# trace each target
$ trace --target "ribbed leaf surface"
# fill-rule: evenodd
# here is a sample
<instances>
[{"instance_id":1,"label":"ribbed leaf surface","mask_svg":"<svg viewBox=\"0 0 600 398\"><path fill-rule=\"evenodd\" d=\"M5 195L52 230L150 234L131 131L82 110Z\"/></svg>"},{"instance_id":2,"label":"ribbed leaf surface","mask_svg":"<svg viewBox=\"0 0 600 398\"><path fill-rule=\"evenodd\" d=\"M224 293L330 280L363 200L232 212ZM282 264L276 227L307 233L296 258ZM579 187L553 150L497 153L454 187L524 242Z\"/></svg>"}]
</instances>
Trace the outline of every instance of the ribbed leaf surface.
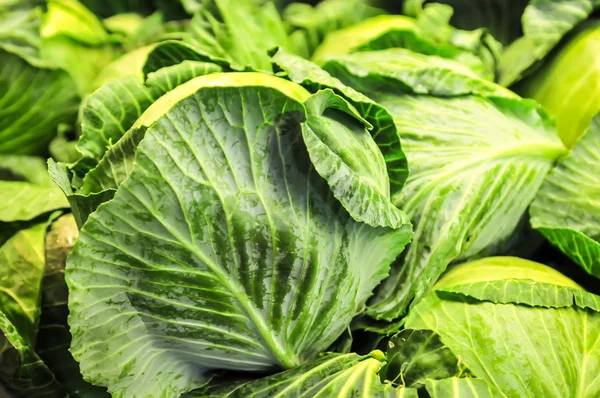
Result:
<instances>
[{"instance_id":1,"label":"ribbed leaf surface","mask_svg":"<svg viewBox=\"0 0 600 398\"><path fill-rule=\"evenodd\" d=\"M448 60L424 56L397 49L351 54L327 63L324 68L349 85L356 87L387 108L393 117L409 161L410 175L403 189L391 192L392 203L408 213L415 227L414 238L406 254L379 289L370 305L369 314L379 319L392 320L401 316L412 301L421 297L451 262L492 252L512 235L555 160L566 151L556 133L550 119L534 102L520 99L511 92L463 71L463 67Z\"/></svg>"},{"instance_id":2,"label":"ribbed leaf surface","mask_svg":"<svg viewBox=\"0 0 600 398\"><path fill-rule=\"evenodd\" d=\"M490 263L485 259L459 267L443 278L430 294L412 309L406 321L405 327L430 329L440 334L442 340L464 363L476 377L487 381L497 392L491 396L524 397L576 397L591 398L600 395L600 381L597 370L600 363L600 326L599 297L584 291L567 278L544 266L516 258L502 258L500 262ZM571 306L548 307L556 298L539 296L536 283L548 284L550 280L556 281L557 292L568 288L571 292ZM472 275L474 279L481 279L481 284L461 284L459 275ZM444 290L461 291L469 297L447 296L442 294ZM511 269L522 270L522 278L511 279ZM518 288L514 285L520 283L519 279L526 285ZM502 303L494 304L495 298L502 298ZM491 290L488 285L496 285Z\"/></svg>"},{"instance_id":3,"label":"ribbed leaf surface","mask_svg":"<svg viewBox=\"0 0 600 398\"><path fill-rule=\"evenodd\" d=\"M237 386L227 380L215 385L210 384L206 387L190 394L190 397L231 398L311 398L315 397L324 398L328 397L351 398L417 398L417 389L395 388L389 383L380 383L377 373L383 364L382 352L375 352L370 355L362 356L353 353L340 355L327 355L323 358L305 365L272 376L249 382Z\"/></svg>"},{"instance_id":4,"label":"ribbed leaf surface","mask_svg":"<svg viewBox=\"0 0 600 398\"><path fill-rule=\"evenodd\" d=\"M465 398L496 398L494 397L505 396L494 387L494 386L482 379L472 378L460 378L455 377L439 380L428 380L426 385L427 391L432 398L444 398L448 397Z\"/></svg>"},{"instance_id":5,"label":"ribbed leaf surface","mask_svg":"<svg viewBox=\"0 0 600 398\"><path fill-rule=\"evenodd\" d=\"M569 155L560 161L544 183L531 208L532 226L539 231L553 244L579 264L590 274L600 277L600 114L595 116L590 127L574 147Z\"/></svg>"},{"instance_id":6,"label":"ribbed leaf surface","mask_svg":"<svg viewBox=\"0 0 600 398\"><path fill-rule=\"evenodd\" d=\"M70 323L74 337L72 351L81 364L84 375L97 384L107 385L115 397L136 394L177 394L201 386L206 370L222 368L254 371L295 366L315 357L338 337L389 269L389 265L411 236L407 226L396 230L372 227L354 221L340 205L311 164L302 139L300 123L304 120L304 105L272 88L205 88L176 105L150 128L137 150L133 171L120 186L113 200L101 206L89 219L68 262L67 278L70 288Z\"/></svg>"}]
</instances>

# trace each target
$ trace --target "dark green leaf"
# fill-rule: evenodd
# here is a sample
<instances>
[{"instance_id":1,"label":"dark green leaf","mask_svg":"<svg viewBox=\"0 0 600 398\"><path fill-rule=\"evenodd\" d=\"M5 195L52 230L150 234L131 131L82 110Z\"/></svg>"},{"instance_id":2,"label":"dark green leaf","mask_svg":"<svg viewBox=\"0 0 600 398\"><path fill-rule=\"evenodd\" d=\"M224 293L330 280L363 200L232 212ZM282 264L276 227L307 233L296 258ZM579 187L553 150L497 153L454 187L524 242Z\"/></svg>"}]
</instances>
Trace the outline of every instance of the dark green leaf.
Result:
<instances>
[{"instance_id":1,"label":"dark green leaf","mask_svg":"<svg viewBox=\"0 0 600 398\"><path fill-rule=\"evenodd\" d=\"M43 151L55 135L57 126L61 123L71 123L75 120L79 98L73 81L63 70L39 68L30 64L19 56L3 50L0 44L0 154L38 154Z\"/></svg>"},{"instance_id":2,"label":"dark green leaf","mask_svg":"<svg viewBox=\"0 0 600 398\"><path fill-rule=\"evenodd\" d=\"M135 394L178 394L200 387L206 380L206 372L215 369L263 371L296 366L316 357L343 332L354 315L361 311L372 290L387 273L390 264L409 239L410 229L373 228L353 220L330 192L326 182L312 169L301 134L307 92L293 83L263 74L215 74L194 79L176 90L200 87L152 123L138 148L132 173L119 187L115 197L90 216L69 259L66 276L70 289L70 324L73 335L72 351L88 380L108 387L114 397ZM215 81L220 87L203 88Z\"/></svg>"},{"instance_id":3,"label":"dark green leaf","mask_svg":"<svg viewBox=\"0 0 600 398\"><path fill-rule=\"evenodd\" d=\"M385 161L377 145L364 125L372 126L359 115L354 107L331 90L317 92L305 102L308 112L308 119L302 130L303 137L312 162L317 172L326 179L334 195L355 219L373 226L381 226L398 228L409 223L408 217L390 202L390 186Z\"/></svg>"},{"instance_id":4,"label":"dark green leaf","mask_svg":"<svg viewBox=\"0 0 600 398\"><path fill-rule=\"evenodd\" d=\"M189 60L185 60L180 63L172 66L168 66L160 69L155 72L149 73L147 77L146 84L150 87L157 89L161 93L166 93L172 90L176 87L192 79L192 78L222 71L221 67L213 63Z\"/></svg>"},{"instance_id":5,"label":"dark green leaf","mask_svg":"<svg viewBox=\"0 0 600 398\"><path fill-rule=\"evenodd\" d=\"M129 129L139 117L156 99L152 91L145 86L141 81L133 76L115 80L104 85L88 97L82 105L81 137L76 148L82 153L84 157L93 159L97 162L101 159L109 146L116 143Z\"/></svg>"},{"instance_id":6,"label":"dark green leaf","mask_svg":"<svg viewBox=\"0 0 600 398\"><path fill-rule=\"evenodd\" d=\"M381 379L391 381L394 385L406 387L419 387L425 384L427 379L442 379L461 375L460 361L456 356L440 339L439 335L430 330L416 330L406 329L389 339L386 353L388 361L386 365L381 369L380 374Z\"/></svg>"},{"instance_id":7,"label":"dark green leaf","mask_svg":"<svg viewBox=\"0 0 600 398\"><path fill-rule=\"evenodd\" d=\"M62 191L68 201L78 226L81 228L86 221L88 217L100 204L112 199L115 191L112 189L86 195L80 194L75 192L71 184L72 173L64 163L55 163L52 159L48 159L48 172L55 183Z\"/></svg>"},{"instance_id":8,"label":"dark green leaf","mask_svg":"<svg viewBox=\"0 0 600 398\"><path fill-rule=\"evenodd\" d=\"M390 188L392 192L399 191L404 184L408 175L408 166L393 119L386 109L352 88L344 84L313 63L279 49L273 58L273 62L286 73L289 79L305 87L312 92L327 88L331 89L339 95L347 99L372 126L371 133L375 141L384 157L390 182Z\"/></svg>"},{"instance_id":9,"label":"dark green leaf","mask_svg":"<svg viewBox=\"0 0 600 398\"><path fill-rule=\"evenodd\" d=\"M143 67L144 77L153 72L156 72L162 68L176 66L185 61L193 61L211 63L228 62L223 59L213 59L207 54L203 53L197 48L190 44L178 41L174 41L168 40L156 45L148 55L147 60Z\"/></svg>"}]
</instances>

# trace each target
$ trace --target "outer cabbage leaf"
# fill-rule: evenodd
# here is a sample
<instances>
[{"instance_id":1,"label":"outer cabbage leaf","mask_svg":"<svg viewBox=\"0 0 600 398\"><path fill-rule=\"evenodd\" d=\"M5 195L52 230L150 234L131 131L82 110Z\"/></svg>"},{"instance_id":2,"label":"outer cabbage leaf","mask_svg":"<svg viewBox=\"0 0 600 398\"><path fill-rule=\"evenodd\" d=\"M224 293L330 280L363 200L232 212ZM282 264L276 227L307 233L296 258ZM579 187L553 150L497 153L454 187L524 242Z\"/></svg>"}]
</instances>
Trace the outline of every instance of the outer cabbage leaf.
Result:
<instances>
[{"instance_id":1,"label":"outer cabbage leaf","mask_svg":"<svg viewBox=\"0 0 600 398\"><path fill-rule=\"evenodd\" d=\"M591 126L567 156L561 160L548 177L541 188L532 205L530 210L532 226L543 234L548 240L585 269L590 274L600 277L600 178L598 173L600 169L600 113L593 118Z\"/></svg>"},{"instance_id":2,"label":"outer cabbage leaf","mask_svg":"<svg viewBox=\"0 0 600 398\"><path fill-rule=\"evenodd\" d=\"M588 128L592 119L600 110L600 21L587 24L568 40L564 46L558 49L536 73L516 87L517 91L525 97L530 97L537 101L556 118L559 135L567 147L571 148Z\"/></svg>"},{"instance_id":3,"label":"outer cabbage leaf","mask_svg":"<svg viewBox=\"0 0 600 398\"><path fill-rule=\"evenodd\" d=\"M106 169L112 173L117 167L121 174L110 175L114 178L124 178L123 173L128 170L126 166L113 167L114 160L129 159L134 155L126 151L130 141L134 143L139 141L129 139L121 143L121 137L126 133L139 117L152 103L157 96L156 92L146 86L133 75L109 82L87 97L81 108L81 137L75 146L82 156L74 165L57 163L50 159L48 165L50 176L67 197L77 223L81 227L90 213L94 211L99 204L111 199L114 193L113 187L100 184L94 179L95 184L88 183L84 190L85 177L89 172L99 169L95 174L99 174Z\"/></svg>"},{"instance_id":4,"label":"outer cabbage leaf","mask_svg":"<svg viewBox=\"0 0 600 398\"><path fill-rule=\"evenodd\" d=\"M130 173L133 167L133 163L136 149L145 134L146 128L133 128L128 131L115 145L111 145L96 167L86 174L83 179L83 183L78 193L85 196L108 190L116 191L118 187L127 177Z\"/></svg>"},{"instance_id":5,"label":"outer cabbage leaf","mask_svg":"<svg viewBox=\"0 0 600 398\"><path fill-rule=\"evenodd\" d=\"M432 95L443 97L473 94L519 98L514 93L489 81L481 79L467 67L456 62L444 58L419 54L406 49L397 48L378 51L370 51L337 57L325 63L324 68L335 76L342 76L344 81L351 83L354 88L362 92L387 91L390 85L401 86L402 90L417 94Z\"/></svg>"},{"instance_id":6,"label":"outer cabbage leaf","mask_svg":"<svg viewBox=\"0 0 600 398\"><path fill-rule=\"evenodd\" d=\"M462 0L436 0L435 3L442 3L452 6L454 10L453 25L463 29L486 28L506 46L500 57L498 67L498 82L504 86L510 86L534 71L545 58L569 32L587 19L600 5L599 0L490 0L474 2ZM425 0L407 0L404 5L405 12L414 16L423 12L422 5Z\"/></svg>"},{"instance_id":7,"label":"outer cabbage leaf","mask_svg":"<svg viewBox=\"0 0 600 398\"><path fill-rule=\"evenodd\" d=\"M456 397L461 398L492 398L500 396L504 396L499 390L489 383L482 379L472 378L460 378L454 377L445 379L437 380L433 379L427 380L426 388L429 395L432 398Z\"/></svg>"},{"instance_id":8,"label":"outer cabbage leaf","mask_svg":"<svg viewBox=\"0 0 600 398\"><path fill-rule=\"evenodd\" d=\"M184 61L179 64L162 68L149 74L144 85L132 77L115 80L93 94L83 107L83 132L78 145L82 153L102 155L96 166L84 175L80 192L84 195L108 189L115 189L128 174L137 145L144 135L145 126L133 126L158 98L193 78L222 71L218 65L196 61ZM94 163L86 158L81 167L75 166L76 170Z\"/></svg>"},{"instance_id":9,"label":"outer cabbage leaf","mask_svg":"<svg viewBox=\"0 0 600 398\"><path fill-rule=\"evenodd\" d=\"M408 173L407 161L401 146L400 138L391 116L386 109L367 97L333 77L315 64L300 57L288 53L280 48L273 57L273 61L277 68L282 69L289 79L313 92L326 88L332 89L336 93L345 98L355 107L363 118L373 127L370 131L385 160L389 179L391 191L399 191L405 183Z\"/></svg>"},{"instance_id":10,"label":"outer cabbage leaf","mask_svg":"<svg viewBox=\"0 0 600 398\"><path fill-rule=\"evenodd\" d=\"M600 1L596 0L531 0L524 12L522 18L522 25L523 35L509 46L503 53L499 66L499 83L506 86L514 83L530 72L538 63L544 59L563 37L579 24L587 19L593 11L600 6Z\"/></svg>"},{"instance_id":11,"label":"outer cabbage leaf","mask_svg":"<svg viewBox=\"0 0 600 398\"><path fill-rule=\"evenodd\" d=\"M204 385L209 370L225 368L234 370L261 371L291 367L310 361L342 333L354 315L361 311L373 288L386 276L390 264L410 238L409 228L375 228L355 221L332 195L325 181L313 170L301 133L301 124L306 117L303 102L310 95L298 85L263 74L216 74L195 79L172 91L187 97L155 117L138 147L132 173L119 187L114 199L99 207L88 219L68 261L66 278L70 289L69 305L73 355L80 363L87 380L107 387L114 397L135 394L179 394Z\"/></svg>"},{"instance_id":12,"label":"outer cabbage leaf","mask_svg":"<svg viewBox=\"0 0 600 398\"><path fill-rule=\"evenodd\" d=\"M34 350L40 306L40 296L42 280L44 273L44 239L47 222L41 222L20 230L10 237L0 248L0 358L2 365L0 369L0 381L13 393L20 397L31 396L30 394L45 394L52 396L61 392L61 387L56 381L54 376L38 357Z\"/></svg>"},{"instance_id":13,"label":"outer cabbage leaf","mask_svg":"<svg viewBox=\"0 0 600 398\"><path fill-rule=\"evenodd\" d=\"M43 161L34 157L20 156L0 156L0 227L5 227L6 223L21 222L33 220L42 215L56 210L68 207L68 203L58 188L54 186L49 178Z\"/></svg>"},{"instance_id":14,"label":"outer cabbage leaf","mask_svg":"<svg viewBox=\"0 0 600 398\"><path fill-rule=\"evenodd\" d=\"M193 18L189 28L192 38L192 42L203 52L215 58L227 60L236 69L241 70L248 66L255 70L271 72L271 65L268 50L279 46L290 49L288 38L284 25L276 8L272 3L261 4L255 0L241 2L234 0L210 0L203 3L200 9Z\"/></svg>"},{"instance_id":15,"label":"outer cabbage leaf","mask_svg":"<svg viewBox=\"0 0 600 398\"><path fill-rule=\"evenodd\" d=\"M156 95L137 78L133 76L129 76L115 80L103 86L88 97L82 105L81 136L77 144L77 148L82 154L84 158L90 158L96 161L100 160L106 151L108 146L115 143L122 137L145 110L154 102ZM86 164L94 164L87 161Z\"/></svg>"},{"instance_id":16,"label":"outer cabbage leaf","mask_svg":"<svg viewBox=\"0 0 600 398\"><path fill-rule=\"evenodd\" d=\"M91 213L102 203L111 199L114 194L114 190L107 190L85 195L80 194L75 191L71 184L72 173L68 168L66 164L53 162L55 161L49 158L48 163L48 172L55 183L60 189L66 197L69 203L72 212L79 227L83 225Z\"/></svg>"},{"instance_id":17,"label":"outer cabbage leaf","mask_svg":"<svg viewBox=\"0 0 600 398\"><path fill-rule=\"evenodd\" d=\"M417 390L408 388L395 388L390 384L380 382L377 373L386 359L380 351L375 351L369 355L361 356L353 353L340 355L330 354L308 364L265 378L236 385L225 379L222 383L210 385L188 395L195 397L218 397L287 398L296 397L300 398L336 396L342 398L350 397L397 398L417 398Z\"/></svg>"},{"instance_id":18,"label":"outer cabbage leaf","mask_svg":"<svg viewBox=\"0 0 600 398\"><path fill-rule=\"evenodd\" d=\"M197 46L189 43L177 41L170 40L158 43L148 55L147 60L143 68L144 74L147 78L150 73L156 72L163 68L171 67L179 65L185 61L195 61L215 64L228 71L236 68L230 65L230 61L224 58L210 54ZM239 67L238 70L244 70L245 68Z\"/></svg>"},{"instance_id":19,"label":"outer cabbage leaf","mask_svg":"<svg viewBox=\"0 0 600 398\"><path fill-rule=\"evenodd\" d=\"M289 30L289 39L296 53L308 59L312 56L314 52L323 41L328 33L350 26L369 18L383 14L383 10L371 6L367 0L325 0L313 6L309 4L298 2L293 2L283 10L283 18Z\"/></svg>"},{"instance_id":20,"label":"outer cabbage leaf","mask_svg":"<svg viewBox=\"0 0 600 398\"><path fill-rule=\"evenodd\" d=\"M454 29L448 23L452 11L441 5L435 5L429 8L416 19L404 16L392 15L381 15L343 29L330 33L322 44L315 52L312 59L320 64L338 56L360 51L378 50L394 48L405 48L412 51L428 55L435 55L456 60L472 69L475 73L493 81L496 67L497 44L482 31L465 32Z\"/></svg>"},{"instance_id":21,"label":"outer cabbage leaf","mask_svg":"<svg viewBox=\"0 0 600 398\"><path fill-rule=\"evenodd\" d=\"M430 1L420 0L408 0L403 3L404 12L408 15L416 17L422 12L423 4L438 3L442 3L451 6L453 10L451 25L461 29L473 30L484 27L498 40L504 45L509 44L515 40L522 34L521 22L522 14L530 0L486 0L475 2L467 0L434 0Z\"/></svg>"},{"instance_id":22,"label":"outer cabbage leaf","mask_svg":"<svg viewBox=\"0 0 600 398\"><path fill-rule=\"evenodd\" d=\"M146 82L147 85L158 90L162 93L166 93L178 86L196 77L213 73L221 72L223 69L218 65L213 63L198 61L185 60L178 64L162 68L156 71L148 74Z\"/></svg>"},{"instance_id":23,"label":"outer cabbage leaf","mask_svg":"<svg viewBox=\"0 0 600 398\"><path fill-rule=\"evenodd\" d=\"M475 376L486 381L497 392L491 396L524 397L596 397L600 392L600 382L597 371L600 361L598 346L600 339L600 297L585 292L572 281L546 266L516 258L506 257L484 259L460 266L449 272L411 312L406 321L406 327L430 329L441 335L442 341L459 357ZM570 291L570 306L553 306L554 296L536 294L537 283L554 285L556 289ZM515 303L527 301L527 305ZM526 284L515 289L521 282Z\"/></svg>"},{"instance_id":24,"label":"outer cabbage leaf","mask_svg":"<svg viewBox=\"0 0 600 398\"><path fill-rule=\"evenodd\" d=\"M374 226L398 228L409 223L408 217L390 202L390 185L384 158L374 140L364 127L373 128L350 104L330 90L318 92L305 102L308 112L307 121L302 128L302 135L312 162L318 173L326 179L333 193L355 220ZM359 124L349 119L350 115L358 120Z\"/></svg>"},{"instance_id":25,"label":"outer cabbage leaf","mask_svg":"<svg viewBox=\"0 0 600 398\"><path fill-rule=\"evenodd\" d=\"M415 228L414 238L408 250L379 289L369 305L368 313L375 318L389 321L401 316L413 300L419 300L451 262L483 255L497 250L511 237L556 159L566 152L555 131L551 120L534 101L522 99L500 87L471 75L460 75L463 69L447 60L426 57L396 49L377 52L363 52L345 56L326 64L324 68L348 85L362 91L382 105L392 114L410 164L410 174L404 189L391 192L392 202L410 216Z\"/></svg>"},{"instance_id":26,"label":"outer cabbage leaf","mask_svg":"<svg viewBox=\"0 0 600 398\"><path fill-rule=\"evenodd\" d=\"M71 337L67 323L68 309L67 304L68 292L64 277L64 271L67 256L71 251L79 232L72 214L67 214L53 222L45 237L45 268L42 289L41 313L38 336L35 348L37 353L52 372L65 391L74 397L108 397L106 390L91 385L84 381L79 370L79 366L69 351Z\"/></svg>"}]
</instances>

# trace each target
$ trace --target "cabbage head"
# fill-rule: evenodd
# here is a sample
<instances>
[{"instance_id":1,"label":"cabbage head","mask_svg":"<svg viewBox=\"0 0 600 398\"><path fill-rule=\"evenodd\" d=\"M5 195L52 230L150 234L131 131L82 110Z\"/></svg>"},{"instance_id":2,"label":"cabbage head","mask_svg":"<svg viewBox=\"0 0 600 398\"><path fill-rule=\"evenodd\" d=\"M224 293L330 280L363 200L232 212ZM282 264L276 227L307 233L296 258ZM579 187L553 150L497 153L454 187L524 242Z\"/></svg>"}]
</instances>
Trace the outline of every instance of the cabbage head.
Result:
<instances>
[{"instance_id":1,"label":"cabbage head","mask_svg":"<svg viewBox=\"0 0 600 398\"><path fill-rule=\"evenodd\" d=\"M471 378L456 378L451 382L444 380L432 382L431 388L439 391L431 396L447 396L450 388L468 390L469 379L485 385L488 393L478 396L535 397L597 397L600 393L600 379L597 374L600 363L600 297L585 291L573 281L554 270L541 264L513 257L491 257L458 266L441 278L423 300L413 308L405 323L406 328L431 330L439 334L442 342L458 356L471 373Z\"/></svg>"}]
</instances>

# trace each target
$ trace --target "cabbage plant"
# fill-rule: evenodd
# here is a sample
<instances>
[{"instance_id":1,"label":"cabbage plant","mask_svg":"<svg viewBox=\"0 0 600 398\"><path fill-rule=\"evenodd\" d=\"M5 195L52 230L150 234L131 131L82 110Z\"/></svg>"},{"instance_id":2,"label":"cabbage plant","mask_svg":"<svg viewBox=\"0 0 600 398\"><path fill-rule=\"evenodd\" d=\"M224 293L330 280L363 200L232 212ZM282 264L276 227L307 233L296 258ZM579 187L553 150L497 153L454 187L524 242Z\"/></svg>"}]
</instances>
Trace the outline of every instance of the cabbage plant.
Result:
<instances>
[{"instance_id":1,"label":"cabbage plant","mask_svg":"<svg viewBox=\"0 0 600 398\"><path fill-rule=\"evenodd\" d=\"M106 387L114 397L141 394L178 395L204 385L215 369L261 372L292 368L314 360L334 342L358 313L411 237L409 218L390 202L390 187L402 184L406 176L406 164L395 127L384 109L349 88L347 98L329 89L311 91L286 79L257 72L224 72L217 66L200 60L204 56L183 43L168 42L153 49L144 68L148 73L145 84L131 77L111 82L92 94L82 113L106 118L103 136L83 124L80 145L90 153L78 166L50 163L51 173L68 196L83 228L67 263L66 278L69 288L69 323L73 337L71 350L87 381ZM123 105L111 108L102 105L114 98L100 95L111 87L131 90L118 97ZM174 61L161 55L181 52L184 61L148 72L161 61Z\"/></svg>"},{"instance_id":2,"label":"cabbage plant","mask_svg":"<svg viewBox=\"0 0 600 398\"><path fill-rule=\"evenodd\" d=\"M454 378L431 382L432 396L449 396L449 387L461 392L453 396L515 397L596 397L600 392L600 381L597 370L600 359L598 344L600 340L600 297L585 291L573 281L552 269L541 264L513 257L496 257L483 259L456 267L441 278L423 300L409 314L404 325L408 328L430 330L439 334L441 340L462 362L470 371L470 378ZM481 392L476 396L470 383L477 383Z\"/></svg>"},{"instance_id":3,"label":"cabbage plant","mask_svg":"<svg viewBox=\"0 0 600 398\"><path fill-rule=\"evenodd\" d=\"M369 303L368 314L375 318L390 321L401 317L414 300L419 300L435 282L450 263L508 250L521 254L526 247L518 247L527 235L526 212L554 163L567 152L556 132L551 117L534 101L521 98L509 90L479 77L465 66L441 57L421 55L405 49L394 48L380 51L361 51L329 59L323 67L343 83L364 93L388 109L399 132L408 161L410 174L404 186L391 192L391 201L410 216L415 228L413 241ZM310 81L317 83L323 78L317 72L309 73L310 64L282 56L274 58L294 81Z\"/></svg>"},{"instance_id":4,"label":"cabbage plant","mask_svg":"<svg viewBox=\"0 0 600 398\"><path fill-rule=\"evenodd\" d=\"M403 48L426 55L435 55L455 60L467 66L479 75L492 81L495 76L499 44L484 30L465 31L456 29L449 24L451 10L442 5L436 4L428 7L416 18L400 15L382 15L376 16L342 29L329 33L321 45L317 48L312 56L314 62L321 64L331 58L355 52L396 48Z\"/></svg>"},{"instance_id":5,"label":"cabbage plant","mask_svg":"<svg viewBox=\"0 0 600 398\"><path fill-rule=\"evenodd\" d=\"M329 33L348 27L375 16L384 14L384 10L377 7L380 3L364 0L324 0L314 5L297 2L290 3L282 13L283 19L289 34L289 38L296 53L308 59L312 57L315 51ZM351 9L351 14L347 11Z\"/></svg>"},{"instance_id":6,"label":"cabbage plant","mask_svg":"<svg viewBox=\"0 0 600 398\"><path fill-rule=\"evenodd\" d=\"M491 0L481 3L447 0L438 5L420 0L403 1L407 15L389 15L383 10L400 9L400 3L380 0L324 1L317 5L259 0L104 1L88 0L0 0L0 52L8 61L0 67L0 125L12 130L10 139L0 141L11 152L45 152L47 140L59 131L46 166L41 158L0 154L0 395L68 397L461 397L599 397L600 303L597 280L600 275L599 163L600 115L594 105L595 53L581 54L580 48L594 48L596 0ZM587 61L587 75L570 66L577 57ZM581 83L564 89L572 68ZM71 94L67 107L61 90Z\"/></svg>"},{"instance_id":7,"label":"cabbage plant","mask_svg":"<svg viewBox=\"0 0 600 398\"><path fill-rule=\"evenodd\" d=\"M485 28L505 46L499 57L498 70L498 81L500 85L509 86L534 72L539 66L544 64L546 58L565 36L573 30L578 28L600 8L600 1L596 0L494 0L473 3L467 0L436 0L431 3L443 3L453 10L452 24L463 29ZM419 15L429 6L425 0L409 0L404 3L404 11L409 15Z\"/></svg>"}]
</instances>

